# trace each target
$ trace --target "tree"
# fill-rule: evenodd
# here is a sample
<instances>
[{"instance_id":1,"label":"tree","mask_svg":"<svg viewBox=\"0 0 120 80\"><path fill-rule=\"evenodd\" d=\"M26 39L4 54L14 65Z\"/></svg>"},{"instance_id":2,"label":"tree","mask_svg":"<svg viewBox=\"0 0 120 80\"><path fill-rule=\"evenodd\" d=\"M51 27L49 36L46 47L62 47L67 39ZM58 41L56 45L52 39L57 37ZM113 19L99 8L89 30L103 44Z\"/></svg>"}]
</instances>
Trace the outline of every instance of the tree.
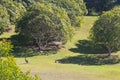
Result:
<instances>
[{"instance_id":1,"label":"tree","mask_svg":"<svg viewBox=\"0 0 120 80\"><path fill-rule=\"evenodd\" d=\"M100 17L95 23L91 31L91 38L95 43L99 44L103 44L107 49L109 53L109 57L110 56L112 51L117 50L119 50L120 48L120 7L115 7L113 10L105 12L104 14L100 16Z\"/></svg>"},{"instance_id":2,"label":"tree","mask_svg":"<svg viewBox=\"0 0 120 80\"><path fill-rule=\"evenodd\" d=\"M4 33L5 28L9 25L10 21L9 20L9 16L7 11L6 8L4 8L0 3L0 33L1 35L3 31Z\"/></svg>"},{"instance_id":3,"label":"tree","mask_svg":"<svg viewBox=\"0 0 120 80\"><path fill-rule=\"evenodd\" d=\"M87 10L85 4L83 0L44 0L47 2L54 4L59 7L65 9L68 14L69 17L71 21L72 26L76 27L80 27L81 23L81 19L82 21L81 16L82 16L87 14Z\"/></svg>"},{"instance_id":4,"label":"tree","mask_svg":"<svg viewBox=\"0 0 120 80\"><path fill-rule=\"evenodd\" d=\"M24 17L23 15L23 18L18 22L17 27L20 31L20 35L22 35L26 37L27 37L28 41L26 42L31 41L33 41L35 43L34 46L36 43L39 49L40 50L41 50L45 49L48 45L49 42L54 41L62 41L63 43L67 40L71 38L73 34L73 28L71 26L70 20L65 10L64 10L60 8L55 6L56 5L50 4L36 3L29 7L28 11Z\"/></svg>"},{"instance_id":5,"label":"tree","mask_svg":"<svg viewBox=\"0 0 120 80\"><path fill-rule=\"evenodd\" d=\"M26 10L24 6L20 3L17 2L13 0L0 0L0 4L5 8L6 8L7 11L9 15L9 19L12 24L15 24L18 19L22 17L22 16Z\"/></svg>"}]
</instances>

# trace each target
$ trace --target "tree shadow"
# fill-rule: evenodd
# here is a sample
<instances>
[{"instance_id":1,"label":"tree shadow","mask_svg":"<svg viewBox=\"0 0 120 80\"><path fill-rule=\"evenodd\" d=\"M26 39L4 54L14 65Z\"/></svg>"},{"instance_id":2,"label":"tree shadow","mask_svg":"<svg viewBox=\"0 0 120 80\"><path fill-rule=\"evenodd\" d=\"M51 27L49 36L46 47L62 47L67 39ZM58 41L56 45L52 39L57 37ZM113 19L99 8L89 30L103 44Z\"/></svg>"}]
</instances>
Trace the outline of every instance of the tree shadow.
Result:
<instances>
[{"instance_id":1,"label":"tree shadow","mask_svg":"<svg viewBox=\"0 0 120 80\"><path fill-rule=\"evenodd\" d=\"M15 57L24 57L25 56L30 57L40 55L44 55L48 56L47 55L55 54L58 52L56 51L58 50L54 49L47 51L47 50L43 52L41 50L41 53L38 49L38 47L36 47L36 44L33 38L28 37L30 38L28 38L20 34L16 35L10 36L12 37L7 40L10 40L14 46L13 51L12 52Z\"/></svg>"},{"instance_id":2,"label":"tree shadow","mask_svg":"<svg viewBox=\"0 0 120 80\"><path fill-rule=\"evenodd\" d=\"M77 44L76 43L77 48L73 48L69 49L71 51L75 53L89 54L96 54L101 53L99 54L103 53L107 53L108 52L106 48L104 48L106 47L101 44L94 44L92 41L88 40L79 40Z\"/></svg>"},{"instance_id":3,"label":"tree shadow","mask_svg":"<svg viewBox=\"0 0 120 80\"><path fill-rule=\"evenodd\" d=\"M65 58L57 60L59 63L68 64L72 64L85 65L102 65L111 64L115 64L120 62L120 57L119 59L118 55L114 55L109 57L109 56L105 54L101 55L102 54L98 55L92 55L90 54L88 55L84 54L86 55L81 55L70 57Z\"/></svg>"}]
</instances>

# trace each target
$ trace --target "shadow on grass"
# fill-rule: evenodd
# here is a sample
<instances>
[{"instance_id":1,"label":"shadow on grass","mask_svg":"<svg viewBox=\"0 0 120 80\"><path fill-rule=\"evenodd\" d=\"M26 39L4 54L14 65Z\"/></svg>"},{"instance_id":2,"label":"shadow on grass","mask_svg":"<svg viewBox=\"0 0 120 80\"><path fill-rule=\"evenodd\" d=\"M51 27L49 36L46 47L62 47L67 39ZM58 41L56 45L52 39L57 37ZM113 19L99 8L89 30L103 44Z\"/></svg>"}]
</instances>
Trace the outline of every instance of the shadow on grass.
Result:
<instances>
[{"instance_id":1,"label":"shadow on grass","mask_svg":"<svg viewBox=\"0 0 120 80\"><path fill-rule=\"evenodd\" d=\"M120 62L120 58L116 55L110 56L109 58L106 54L100 55L94 55L90 54L88 55L84 54L86 55L82 55L71 57L69 57L57 60L59 63L68 64L72 64L85 65L100 65L111 64L115 64Z\"/></svg>"},{"instance_id":2,"label":"shadow on grass","mask_svg":"<svg viewBox=\"0 0 120 80\"><path fill-rule=\"evenodd\" d=\"M107 53L107 50L103 45L99 44L95 44L91 41L87 40L79 40L77 44L76 43L77 48L73 48L69 49L71 51L75 53L89 54L94 54L103 53Z\"/></svg>"}]
</instances>

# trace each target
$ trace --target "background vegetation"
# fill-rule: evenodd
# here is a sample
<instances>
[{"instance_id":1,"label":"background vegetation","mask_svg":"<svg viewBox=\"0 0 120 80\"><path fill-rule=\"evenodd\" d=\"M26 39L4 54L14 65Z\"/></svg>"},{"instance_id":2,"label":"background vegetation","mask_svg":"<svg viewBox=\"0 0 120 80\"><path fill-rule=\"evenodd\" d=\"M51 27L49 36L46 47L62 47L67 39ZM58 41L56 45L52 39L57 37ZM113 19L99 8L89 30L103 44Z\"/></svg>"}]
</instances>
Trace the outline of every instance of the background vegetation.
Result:
<instances>
[{"instance_id":1,"label":"background vegetation","mask_svg":"<svg viewBox=\"0 0 120 80\"><path fill-rule=\"evenodd\" d=\"M32 78L29 74L33 75L32 76L37 74L41 76L43 80L83 80L95 80L99 78L101 80L119 80L120 78L119 74L120 74L119 66L120 58L119 52L120 46L120 30L119 26L120 22L120 10L119 6L120 0L94 0L96 1L88 0L1 0L0 3L0 61L0 79L5 80L14 80L18 79L29 80L40 80L40 78L36 76ZM32 72L26 72L29 68ZM11 55L18 57L14 59ZM92 15L91 17L84 15ZM17 66L19 64L20 68Z\"/></svg>"}]
</instances>

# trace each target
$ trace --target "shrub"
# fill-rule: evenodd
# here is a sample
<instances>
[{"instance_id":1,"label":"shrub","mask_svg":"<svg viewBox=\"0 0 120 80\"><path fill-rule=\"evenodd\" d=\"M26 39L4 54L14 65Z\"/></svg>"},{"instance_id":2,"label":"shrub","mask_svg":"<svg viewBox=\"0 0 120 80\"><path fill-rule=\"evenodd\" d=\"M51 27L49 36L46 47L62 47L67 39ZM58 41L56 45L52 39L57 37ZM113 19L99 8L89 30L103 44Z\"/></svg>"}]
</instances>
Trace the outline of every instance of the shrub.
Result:
<instances>
[{"instance_id":1,"label":"shrub","mask_svg":"<svg viewBox=\"0 0 120 80\"><path fill-rule=\"evenodd\" d=\"M12 51L13 45L12 46L11 41L3 40L1 41L0 42L0 57L4 56L8 56L8 52L9 53Z\"/></svg>"},{"instance_id":2,"label":"shrub","mask_svg":"<svg viewBox=\"0 0 120 80\"><path fill-rule=\"evenodd\" d=\"M13 57L8 57L4 59L0 59L0 80L40 80L40 78L38 76L32 77L29 76L29 72L23 73L16 64L16 63Z\"/></svg>"}]
</instances>

